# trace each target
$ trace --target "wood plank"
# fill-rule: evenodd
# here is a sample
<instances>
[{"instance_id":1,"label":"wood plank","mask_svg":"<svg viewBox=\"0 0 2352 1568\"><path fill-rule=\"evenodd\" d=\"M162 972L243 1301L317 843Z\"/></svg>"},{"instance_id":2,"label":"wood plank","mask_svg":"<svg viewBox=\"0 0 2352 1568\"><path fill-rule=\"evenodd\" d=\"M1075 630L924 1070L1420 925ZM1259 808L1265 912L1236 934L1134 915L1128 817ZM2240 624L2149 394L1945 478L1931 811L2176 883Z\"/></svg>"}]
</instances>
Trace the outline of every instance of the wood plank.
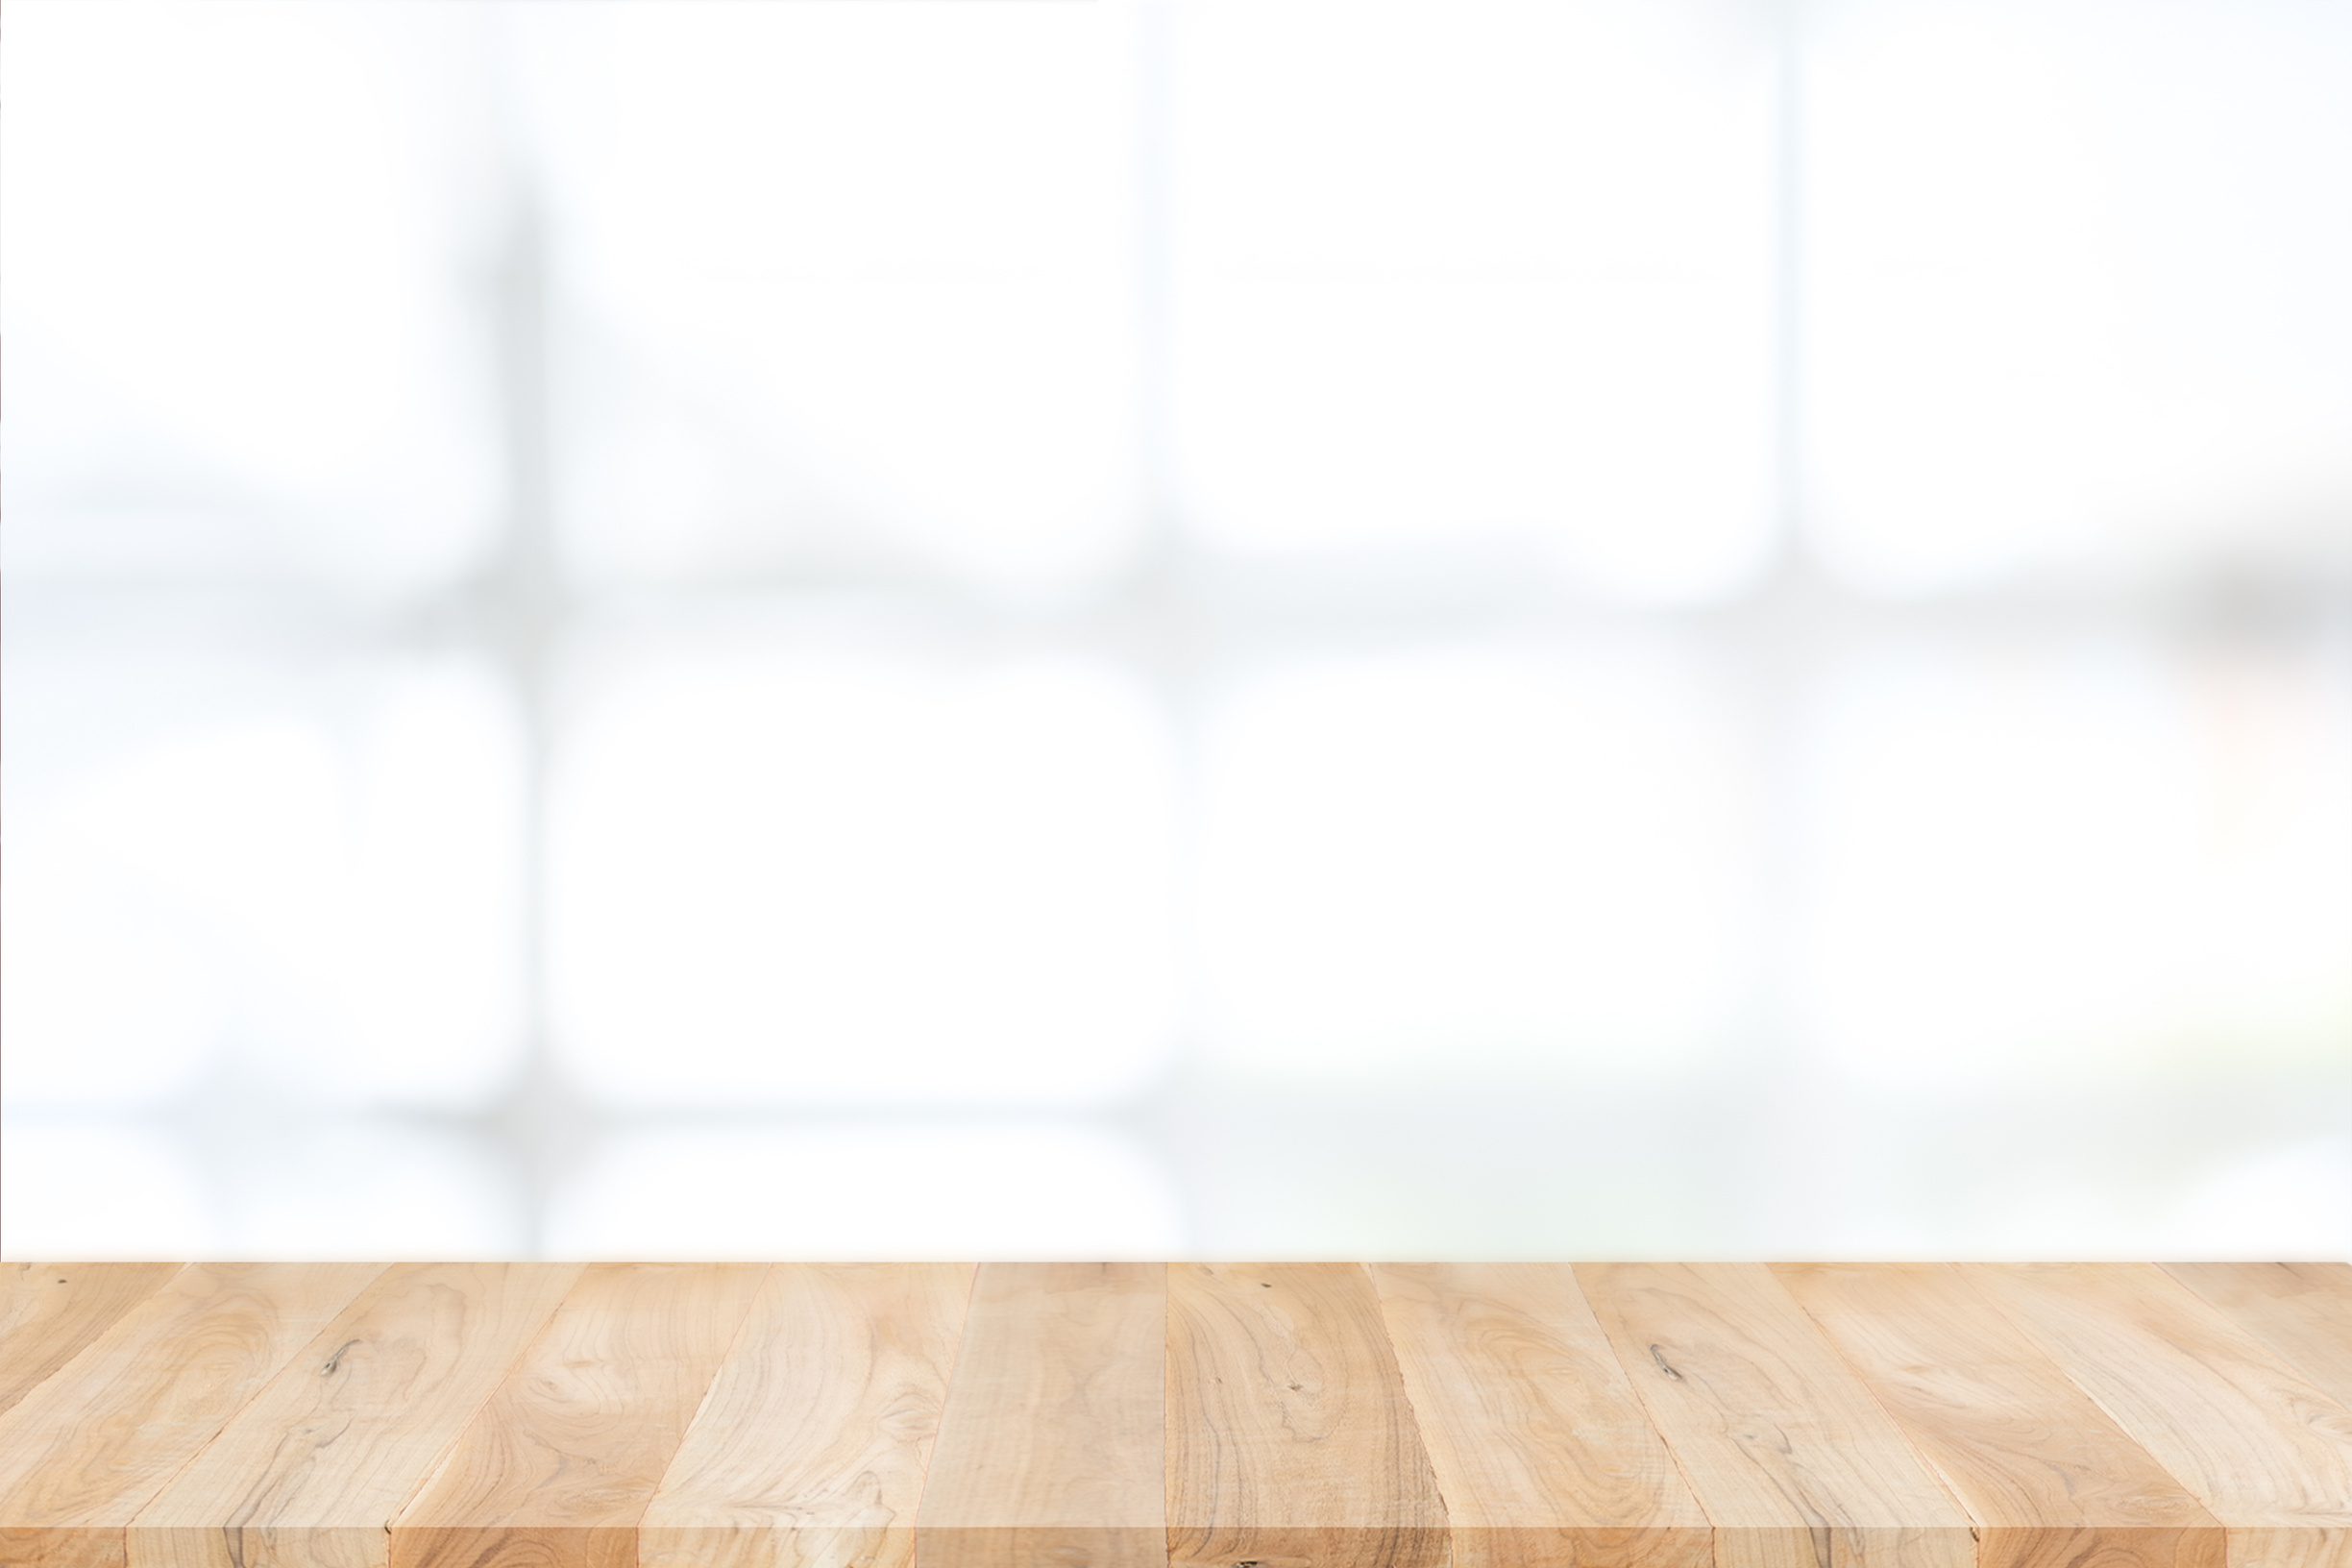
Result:
<instances>
[{"instance_id":1,"label":"wood plank","mask_svg":"<svg viewBox=\"0 0 2352 1568\"><path fill-rule=\"evenodd\" d=\"M764 1283L738 1342L723 1364L640 1528L641 1561L649 1568L901 1568L912 1562L917 1510L975 1273L972 1263L778 1263Z\"/></svg>"},{"instance_id":2,"label":"wood plank","mask_svg":"<svg viewBox=\"0 0 2352 1568\"><path fill-rule=\"evenodd\" d=\"M545 1329L504 1378L430 1482L393 1523L390 1568L466 1568L508 1561L545 1568L636 1568L638 1524L746 1317L768 1264L604 1263L588 1266Z\"/></svg>"},{"instance_id":3,"label":"wood plank","mask_svg":"<svg viewBox=\"0 0 2352 1568\"><path fill-rule=\"evenodd\" d=\"M0 1419L0 1562L37 1561L62 1568L121 1568L126 1561L126 1528L159 1489L221 1430L240 1408L378 1274L382 1263L205 1263L182 1267Z\"/></svg>"},{"instance_id":4,"label":"wood plank","mask_svg":"<svg viewBox=\"0 0 2352 1568\"><path fill-rule=\"evenodd\" d=\"M2055 1362L2004 1318L1988 1311L1964 1279L1943 1263L1772 1264L1773 1272L1826 1334L1973 1519L1980 1532L1979 1568L2060 1568L2095 1557L2113 1568L2222 1568L2225 1545L2222 1525L2070 1381Z\"/></svg>"},{"instance_id":5,"label":"wood plank","mask_svg":"<svg viewBox=\"0 0 2352 1568\"><path fill-rule=\"evenodd\" d=\"M2352 1568L2352 1269L2339 1264L153 1264L0 1267L0 1375L19 1384L0 1421L0 1562L40 1568Z\"/></svg>"},{"instance_id":6,"label":"wood plank","mask_svg":"<svg viewBox=\"0 0 2352 1568\"><path fill-rule=\"evenodd\" d=\"M2227 1527L2229 1563L2243 1568L2352 1568L2352 1413L2241 1328L2153 1264L2140 1263L1961 1264L1960 1272L2048 1351L2067 1373Z\"/></svg>"},{"instance_id":7,"label":"wood plank","mask_svg":"<svg viewBox=\"0 0 2352 1568\"><path fill-rule=\"evenodd\" d=\"M1158 1263L993 1262L980 1265L917 1522L917 1558L923 1568L1161 1568L1166 1561L1164 1482L1165 1268Z\"/></svg>"},{"instance_id":8,"label":"wood plank","mask_svg":"<svg viewBox=\"0 0 2352 1568\"><path fill-rule=\"evenodd\" d=\"M2163 1268L2341 1403L2352 1408L2352 1264L2338 1262L2206 1262L2163 1264Z\"/></svg>"},{"instance_id":9,"label":"wood plank","mask_svg":"<svg viewBox=\"0 0 2352 1568\"><path fill-rule=\"evenodd\" d=\"M134 1568L387 1568L388 1525L427 1479L523 1350L536 1336L580 1272L581 1264L406 1263L388 1268L305 1347L138 1515L128 1533L129 1559Z\"/></svg>"},{"instance_id":10,"label":"wood plank","mask_svg":"<svg viewBox=\"0 0 2352 1568\"><path fill-rule=\"evenodd\" d=\"M1168 1268L1167 1511L1169 1563L1225 1568L1245 1560L1276 1568L1437 1568L1448 1560L1447 1517L1367 1272L1353 1263L1191 1263Z\"/></svg>"},{"instance_id":11,"label":"wood plank","mask_svg":"<svg viewBox=\"0 0 2352 1568\"><path fill-rule=\"evenodd\" d=\"M1976 1543L1967 1515L1910 1449L1901 1433L1763 1264L1578 1264L1575 1272L1620 1360L1716 1529L1717 1561L1728 1568L1972 1568Z\"/></svg>"},{"instance_id":12,"label":"wood plank","mask_svg":"<svg viewBox=\"0 0 2352 1568\"><path fill-rule=\"evenodd\" d=\"M176 1262L17 1262L0 1263L0 1412L5 1412L181 1269Z\"/></svg>"},{"instance_id":13,"label":"wood plank","mask_svg":"<svg viewBox=\"0 0 2352 1568\"><path fill-rule=\"evenodd\" d=\"M1713 1559L1712 1528L1654 1429L1566 1263L1371 1264L1386 1326L1449 1517L1455 1568L1707 1568Z\"/></svg>"}]
</instances>

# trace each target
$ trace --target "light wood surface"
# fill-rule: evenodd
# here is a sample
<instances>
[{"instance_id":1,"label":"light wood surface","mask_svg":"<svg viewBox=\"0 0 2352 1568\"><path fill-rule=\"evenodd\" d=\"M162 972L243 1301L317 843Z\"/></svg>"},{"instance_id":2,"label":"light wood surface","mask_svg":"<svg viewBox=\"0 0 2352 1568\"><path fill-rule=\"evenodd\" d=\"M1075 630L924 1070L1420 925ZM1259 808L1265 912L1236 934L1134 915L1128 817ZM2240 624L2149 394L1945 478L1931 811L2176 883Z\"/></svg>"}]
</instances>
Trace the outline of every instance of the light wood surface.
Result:
<instances>
[{"instance_id":1,"label":"light wood surface","mask_svg":"<svg viewBox=\"0 0 2352 1568\"><path fill-rule=\"evenodd\" d=\"M2057 1568L2095 1556L2105 1568L2222 1568L2224 1545L2221 1524L2019 1330L1987 1304L1954 1269L1941 1263L1774 1265L1774 1272L1813 1317L1970 1515L1979 1531L1979 1559L1985 1568Z\"/></svg>"},{"instance_id":2,"label":"light wood surface","mask_svg":"<svg viewBox=\"0 0 2352 1568\"><path fill-rule=\"evenodd\" d=\"M1799 1306L1762 1264L1579 1264L1578 1274L1619 1358L1716 1530L1716 1562L1726 1568L1963 1568L1975 1556L1971 1522Z\"/></svg>"},{"instance_id":3,"label":"light wood surface","mask_svg":"<svg viewBox=\"0 0 2352 1568\"><path fill-rule=\"evenodd\" d=\"M258 1391L137 1516L127 1537L133 1568L386 1568L390 1524L551 1313L581 1270L576 1264L399 1264L385 1270Z\"/></svg>"},{"instance_id":4,"label":"light wood surface","mask_svg":"<svg viewBox=\"0 0 2352 1568\"><path fill-rule=\"evenodd\" d=\"M1644 1410L1566 1263L1455 1263L1373 1265L1386 1325L1442 1497L1447 1501L1455 1568L1706 1568L1713 1556L1713 1530Z\"/></svg>"},{"instance_id":5,"label":"light wood surface","mask_svg":"<svg viewBox=\"0 0 2352 1568\"><path fill-rule=\"evenodd\" d=\"M2148 1263L1963 1265L1962 1271L2048 1351L2068 1374L2225 1526L2231 1568L2352 1568L2352 1409L2332 1398L2251 1335L2166 1272Z\"/></svg>"},{"instance_id":6,"label":"light wood surface","mask_svg":"<svg viewBox=\"0 0 2352 1568\"><path fill-rule=\"evenodd\" d=\"M1017 1568L1033 1564L1083 1564L1090 1568L1150 1568L1164 1563L1166 1270L1157 1263L994 1263L981 1264L919 1515L918 1558L924 1568Z\"/></svg>"},{"instance_id":7,"label":"light wood surface","mask_svg":"<svg viewBox=\"0 0 2352 1568\"><path fill-rule=\"evenodd\" d=\"M0 1269L0 1412L9 1409L159 1286L182 1265L168 1263L76 1263L7 1262Z\"/></svg>"},{"instance_id":8,"label":"light wood surface","mask_svg":"<svg viewBox=\"0 0 2352 1568\"><path fill-rule=\"evenodd\" d=\"M0 1419L0 1562L41 1549L53 1559L90 1568L120 1568L126 1559L125 1531L172 1476L213 1440L234 1413L384 1267L378 1263L194 1263L170 1276L160 1289L135 1304L61 1370L44 1380Z\"/></svg>"},{"instance_id":9,"label":"light wood surface","mask_svg":"<svg viewBox=\"0 0 2352 1568\"><path fill-rule=\"evenodd\" d=\"M2337 1262L2213 1262L2165 1264L2165 1269L2341 1403L2352 1407L2352 1264Z\"/></svg>"},{"instance_id":10,"label":"light wood surface","mask_svg":"<svg viewBox=\"0 0 2352 1568\"><path fill-rule=\"evenodd\" d=\"M969 1297L974 1266L955 1263L777 1264L772 1267L731 1356L723 1364L643 1521L639 1560L668 1568L902 1568L913 1561L915 1519Z\"/></svg>"},{"instance_id":11,"label":"light wood surface","mask_svg":"<svg viewBox=\"0 0 2352 1568\"><path fill-rule=\"evenodd\" d=\"M2341 1264L794 1263L5 1265L0 1304L0 1565L32 1568L2352 1568L2352 1268Z\"/></svg>"},{"instance_id":12,"label":"light wood surface","mask_svg":"<svg viewBox=\"0 0 2352 1568\"><path fill-rule=\"evenodd\" d=\"M637 1529L722 1361L744 1324L766 1264L610 1263L587 1267L550 1322L466 1430L431 1482L392 1525L391 1568L465 1568L504 1559L573 1568L630 1568L637 1560Z\"/></svg>"},{"instance_id":13,"label":"light wood surface","mask_svg":"<svg viewBox=\"0 0 2352 1568\"><path fill-rule=\"evenodd\" d=\"M1188 1568L1254 1561L1271 1568L1435 1568L1448 1560L1446 1516L1369 1276L1360 1265L1339 1263L1191 1264L1171 1266L1168 1287L1166 1466L1168 1562Z\"/></svg>"}]
</instances>

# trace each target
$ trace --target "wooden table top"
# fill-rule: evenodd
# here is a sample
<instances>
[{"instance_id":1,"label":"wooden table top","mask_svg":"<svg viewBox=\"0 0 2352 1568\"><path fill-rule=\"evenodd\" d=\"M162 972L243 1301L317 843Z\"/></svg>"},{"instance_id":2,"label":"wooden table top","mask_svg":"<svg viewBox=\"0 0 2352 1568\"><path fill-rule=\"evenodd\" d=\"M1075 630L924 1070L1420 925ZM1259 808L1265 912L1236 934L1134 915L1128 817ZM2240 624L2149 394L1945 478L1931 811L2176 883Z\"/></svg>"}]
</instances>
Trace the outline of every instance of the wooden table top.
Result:
<instances>
[{"instance_id":1,"label":"wooden table top","mask_svg":"<svg viewBox=\"0 0 2352 1568\"><path fill-rule=\"evenodd\" d=\"M278 1263L0 1264L0 1563L239 1568L2352 1568L2352 1266L2340 1263L2074 1264L1271 1263Z\"/></svg>"}]
</instances>

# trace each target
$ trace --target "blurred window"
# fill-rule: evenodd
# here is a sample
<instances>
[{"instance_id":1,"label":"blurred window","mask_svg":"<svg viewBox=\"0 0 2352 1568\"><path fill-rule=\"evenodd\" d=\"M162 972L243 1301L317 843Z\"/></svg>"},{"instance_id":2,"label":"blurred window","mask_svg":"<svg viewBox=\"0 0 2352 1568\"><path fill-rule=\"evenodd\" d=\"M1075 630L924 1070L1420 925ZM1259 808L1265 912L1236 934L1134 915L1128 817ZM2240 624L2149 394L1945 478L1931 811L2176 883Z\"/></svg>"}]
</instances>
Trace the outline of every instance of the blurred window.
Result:
<instances>
[{"instance_id":1,"label":"blurred window","mask_svg":"<svg viewBox=\"0 0 2352 1568\"><path fill-rule=\"evenodd\" d=\"M1245 0L850 3L15 0L0 91L6 103L8 1243L12 1253L1426 1253L2212 1252L2239 1216L2270 1251L2341 1252L2352 1229L2352 12L2324 0Z\"/></svg>"}]
</instances>

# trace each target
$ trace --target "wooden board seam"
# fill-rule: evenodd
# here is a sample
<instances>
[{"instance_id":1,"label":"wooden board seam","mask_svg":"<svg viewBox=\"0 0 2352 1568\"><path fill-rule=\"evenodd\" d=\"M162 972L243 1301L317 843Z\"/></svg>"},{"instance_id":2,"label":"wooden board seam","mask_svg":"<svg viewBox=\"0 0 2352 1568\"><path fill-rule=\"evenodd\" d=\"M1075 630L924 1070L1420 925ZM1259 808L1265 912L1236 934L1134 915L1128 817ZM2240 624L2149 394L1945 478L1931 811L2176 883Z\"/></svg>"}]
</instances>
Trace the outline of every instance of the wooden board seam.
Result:
<instances>
[{"instance_id":1,"label":"wooden board seam","mask_svg":"<svg viewBox=\"0 0 2352 1568\"><path fill-rule=\"evenodd\" d=\"M227 1431L240 1414L264 1395L279 1375L308 1348L309 1340L306 1339L294 1346L290 1354L265 1376L255 1379L251 1389L220 1424L220 1431ZM204 1457L208 1445L197 1445L163 1480L150 1496L159 1497L168 1491L181 1475ZM337 1311L338 1314L380 1281L393 1265L386 1263L360 1285ZM176 1274L166 1279L166 1285L180 1277ZM133 1526L125 1524L126 1534ZM329 1321L332 1322L334 1314L330 1314Z\"/></svg>"},{"instance_id":2,"label":"wooden board seam","mask_svg":"<svg viewBox=\"0 0 2352 1568\"><path fill-rule=\"evenodd\" d=\"M750 1286L747 1295L753 1306L747 1308L721 1355L713 1361L713 1371L693 1409L681 1424L679 1430L681 1441L663 1467L661 1475L647 1493L646 1507L649 1508L668 1482L683 1446L682 1437L698 1423L720 1383L723 1371L736 1355L756 1314L756 1301L778 1265L771 1261L764 1267L758 1281ZM640 1512L640 1529L644 1515Z\"/></svg>"},{"instance_id":3,"label":"wooden board seam","mask_svg":"<svg viewBox=\"0 0 2352 1568\"><path fill-rule=\"evenodd\" d=\"M1865 1367L1850 1357L1807 1307L1768 1265L1767 1271L1776 1285L1792 1302L1835 1360L1847 1368L1855 1383L1913 1456L1928 1478L1947 1495L1960 1514L1968 1520L1972 1540L1981 1544L1984 1523L1954 1489L1929 1453L1919 1444L1894 1408L1888 1404Z\"/></svg>"},{"instance_id":4,"label":"wooden board seam","mask_svg":"<svg viewBox=\"0 0 2352 1568\"><path fill-rule=\"evenodd\" d=\"M587 1265L263 1264L308 1281L292 1325L189 1273L224 1265L158 1263L89 1286L133 1304L44 1375L63 1336L15 1340L17 1377L37 1377L0 1478L0 1560L54 1568L229 1568L231 1557L313 1568L486 1568L493 1532L546 1568L705 1568L826 1562L871 1531L882 1568L1121 1568L1262 1557L1271 1568L2352 1568L2352 1278L2335 1266L2304 1295L2276 1265L1913 1263L1874 1264L1574 1264L1556 1286L1528 1265L1398 1265L1335 1260L1324 1263L997 1264L837 1265L747 1262L712 1269L713 1284L588 1286ZM501 1495L593 1495L594 1516L474 1505L468 1442L487 1431L515 1436ZM307 1403L339 1330L309 1331L313 1311L372 1324L386 1371ZM247 1473L301 1477L315 1444L318 1512L286 1509L222 1534ZM53 1482L85 1474L131 1511L69 1513ZM501 1401L527 1378L515 1409L589 1446L542 1448ZM598 1469L599 1442L631 1432L628 1466ZM1197 1458L1255 1479L1178 1472L1180 1434ZM681 1368L643 1378L674 1338L694 1351ZM361 1422L348 1450L307 1412ZM1631 1383L1608 1398L1579 1396L1605 1369ZM436 1372L412 1377L398 1359L430 1347ZM887 1512L856 1518L870 1474ZM772 1464L772 1438L808 1452Z\"/></svg>"},{"instance_id":5,"label":"wooden board seam","mask_svg":"<svg viewBox=\"0 0 2352 1568\"><path fill-rule=\"evenodd\" d=\"M982 1265L975 1264L971 1270L954 1349L950 1357L939 1408L939 1423L934 1426L930 1443L924 1448L919 1482L917 1488L918 1507L911 1527L920 1530L920 1500L928 1495L932 1467L936 1459L952 1391L956 1385L956 1374L962 1367L969 1345L970 1313L977 1296Z\"/></svg>"},{"instance_id":6,"label":"wooden board seam","mask_svg":"<svg viewBox=\"0 0 2352 1568\"><path fill-rule=\"evenodd\" d=\"M388 1537L402 1515L430 1489L461 1449L465 1437L499 1390L540 1339L551 1331L563 1305L560 1299L534 1335L520 1340L511 1357L494 1376L483 1378L479 1396L461 1420L453 1422L446 1444L429 1464L422 1468L419 1478L389 1511L382 1528ZM566 1290L566 1300L577 1286L577 1279Z\"/></svg>"}]
</instances>

